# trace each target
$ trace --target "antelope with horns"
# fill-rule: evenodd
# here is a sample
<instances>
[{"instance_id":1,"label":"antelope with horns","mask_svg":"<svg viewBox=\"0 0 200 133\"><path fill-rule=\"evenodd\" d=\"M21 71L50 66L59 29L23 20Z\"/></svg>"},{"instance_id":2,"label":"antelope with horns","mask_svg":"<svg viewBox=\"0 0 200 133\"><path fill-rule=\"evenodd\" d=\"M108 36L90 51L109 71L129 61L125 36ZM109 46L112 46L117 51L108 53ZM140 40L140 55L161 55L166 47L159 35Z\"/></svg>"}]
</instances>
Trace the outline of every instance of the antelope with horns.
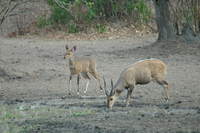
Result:
<instances>
[{"instance_id":1,"label":"antelope with horns","mask_svg":"<svg viewBox=\"0 0 200 133\"><path fill-rule=\"evenodd\" d=\"M115 102L119 97L122 92L126 89L128 90L127 94L127 98L126 105L127 107L129 104L131 95L133 90L137 84L147 84L151 81L153 80L157 82L159 84L165 87L167 92L166 95L166 100L167 102L170 96L170 90L169 85L164 79L165 74L166 70L166 66L162 61L155 59L149 59L145 60L142 60L128 67L122 72L120 77L119 78L117 83L113 87L113 83L111 79L111 88L112 86L110 93L108 93L108 91L106 88L106 82L104 78L104 88L106 93L107 99L107 105L110 109L112 107Z\"/></svg>"},{"instance_id":2,"label":"antelope with horns","mask_svg":"<svg viewBox=\"0 0 200 133\"><path fill-rule=\"evenodd\" d=\"M69 67L71 74L70 73L69 84L69 96L71 93L71 82L73 75L77 74L77 78L78 90L77 94L79 95L79 88L80 74L82 74L85 79L88 79L84 93L88 92L87 91L90 79L89 75L88 77L88 72L92 74L96 79L98 79L101 91L102 91L102 88L99 75L97 74L96 65L97 65L96 61L92 58L88 56L83 57L79 58L74 58L73 53L76 49L76 46L75 46L70 50L68 49L68 45L66 45L66 53L64 57L64 59L67 58L69 58Z\"/></svg>"}]
</instances>

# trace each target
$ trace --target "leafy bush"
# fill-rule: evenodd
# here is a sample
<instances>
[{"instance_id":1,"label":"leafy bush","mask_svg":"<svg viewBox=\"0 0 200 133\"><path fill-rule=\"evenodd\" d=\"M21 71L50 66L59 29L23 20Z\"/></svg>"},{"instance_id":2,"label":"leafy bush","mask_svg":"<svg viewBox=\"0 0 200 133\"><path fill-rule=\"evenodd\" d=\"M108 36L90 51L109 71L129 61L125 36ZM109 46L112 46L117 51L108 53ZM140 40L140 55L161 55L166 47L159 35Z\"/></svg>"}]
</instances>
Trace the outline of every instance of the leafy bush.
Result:
<instances>
[{"instance_id":1,"label":"leafy bush","mask_svg":"<svg viewBox=\"0 0 200 133\"><path fill-rule=\"evenodd\" d=\"M103 33L106 32L106 26L101 24L99 25L97 25L96 28L98 29L99 33Z\"/></svg>"},{"instance_id":2,"label":"leafy bush","mask_svg":"<svg viewBox=\"0 0 200 133\"><path fill-rule=\"evenodd\" d=\"M96 0L95 1L89 0L48 0L48 4L51 8L52 12L50 19L47 21L45 18L41 17L40 20L37 25L40 28L44 26L49 24L53 27L57 27L61 26L61 28L66 27L67 31L70 33L76 33L84 29L84 30L88 27L95 26L99 31L101 33L105 32L106 28L106 26L105 25L101 25L101 20L107 21L114 20L123 20L139 22L139 23L143 22L147 22L149 17L151 14L150 9L146 6L145 1L146 0L132 0L118 1ZM94 21L99 23L93 23Z\"/></svg>"},{"instance_id":3,"label":"leafy bush","mask_svg":"<svg viewBox=\"0 0 200 133\"><path fill-rule=\"evenodd\" d=\"M58 26L58 24L66 25L64 24L68 23L67 24L72 20L74 19L72 15L71 15L69 11L66 10L68 7L70 1L67 2L67 0L57 0L61 2L62 3L58 4L53 0L48 0L48 4L50 5L52 12L50 20L50 24L54 27L54 26Z\"/></svg>"},{"instance_id":4,"label":"leafy bush","mask_svg":"<svg viewBox=\"0 0 200 133\"><path fill-rule=\"evenodd\" d=\"M138 0L137 3L136 7L137 11L140 15L140 18L139 19L143 20L145 23L148 22L148 19L151 14L151 11L150 10L146 5L144 0Z\"/></svg>"},{"instance_id":5,"label":"leafy bush","mask_svg":"<svg viewBox=\"0 0 200 133\"><path fill-rule=\"evenodd\" d=\"M71 33L78 33L78 29L76 25L74 24L69 24L68 28L69 26L69 28L68 32Z\"/></svg>"},{"instance_id":6,"label":"leafy bush","mask_svg":"<svg viewBox=\"0 0 200 133\"><path fill-rule=\"evenodd\" d=\"M47 16L45 14L42 18L41 16L39 22L37 22L37 27L40 28L41 28L47 25L48 22L47 21L45 17Z\"/></svg>"}]
</instances>

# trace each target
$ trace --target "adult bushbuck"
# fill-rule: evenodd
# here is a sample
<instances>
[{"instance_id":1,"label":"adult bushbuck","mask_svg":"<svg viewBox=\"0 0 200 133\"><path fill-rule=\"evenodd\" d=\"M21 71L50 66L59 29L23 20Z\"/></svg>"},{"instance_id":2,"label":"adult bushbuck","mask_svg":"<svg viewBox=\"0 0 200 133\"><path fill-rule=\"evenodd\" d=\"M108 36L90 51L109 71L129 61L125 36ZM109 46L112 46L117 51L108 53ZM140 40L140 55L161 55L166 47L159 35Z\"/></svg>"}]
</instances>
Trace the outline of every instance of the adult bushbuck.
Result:
<instances>
[{"instance_id":1,"label":"adult bushbuck","mask_svg":"<svg viewBox=\"0 0 200 133\"><path fill-rule=\"evenodd\" d=\"M102 91L102 88L99 75L97 74L96 65L97 65L96 61L92 58L88 56L83 57L79 58L74 58L73 53L76 49L76 46L75 46L70 50L68 49L68 45L66 45L66 53L64 57L64 59L67 58L69 58L69 67L71 74L70 73L69 84L69 96L71 93L71 82L73 75L77 74L77 79L78 89L77 93L79 96L79 88L80 74L82 74L85 79L88 79L84 93L88 92L87 91L90 79L89 75L88 77L88 72L92 74L96 79L98 79L101 91Z\"/></svg>"},{"instance_id":2,"label":"adult bushbuck","mask_svg":"<svg viewBox=\"0 0 200 133\"><path fill-rule=\"evenodd\" d=\"M106 88L106 83L104 78L104 88L106 93L107 99L107 105L110 109L112 107L115 102L119 97L122 92L126 89L128 90L127 94L127 98L126 105L127 107L129 104L131 95L133 90L137 84L147 84L151 81L153 80L157 82L159 84L164 86L167 90L166 100L167 102L170 96L170 90L169 85L164 79L165 74L166 70L166 66L162 61L155 59L149 59L145 60L142 60L126 68L122 73L114 87L113 88L113 83L111 79L111 88L112 86L110 93L108 93L108 91Z\"/></svg>"}]
</instances>

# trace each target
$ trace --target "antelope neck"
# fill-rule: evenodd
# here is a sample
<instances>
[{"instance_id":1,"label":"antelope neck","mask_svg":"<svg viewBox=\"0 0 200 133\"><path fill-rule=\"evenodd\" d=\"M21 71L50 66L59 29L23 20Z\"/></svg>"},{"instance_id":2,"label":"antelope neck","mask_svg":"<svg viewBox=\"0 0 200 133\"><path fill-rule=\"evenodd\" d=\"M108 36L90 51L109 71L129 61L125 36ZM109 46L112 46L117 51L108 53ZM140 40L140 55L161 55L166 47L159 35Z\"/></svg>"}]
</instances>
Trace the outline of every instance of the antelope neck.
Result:
<instances>
[{"instance_id":1,"label":"antelope neck","mask_svg":"<svg viewBox=\"0 0 200 133\"><path fill-rule=\"evenodd\" d=\"M69 66L70 68L74 68L75 66L75 64L74 57L70 57L72 58L69 58Z\"/></svg>"},{"instance_id":2,"label":"antelope neck","mask_svg":"<svg viewBox=\"0 0 200 133\"><path fill-rule=\"evenodd\" d=\"M125 89L123 87L123 79L120 77L117 82L114 86L114 87L113 91L117 89L121 90Z\"/></svg>"}]
</instances>

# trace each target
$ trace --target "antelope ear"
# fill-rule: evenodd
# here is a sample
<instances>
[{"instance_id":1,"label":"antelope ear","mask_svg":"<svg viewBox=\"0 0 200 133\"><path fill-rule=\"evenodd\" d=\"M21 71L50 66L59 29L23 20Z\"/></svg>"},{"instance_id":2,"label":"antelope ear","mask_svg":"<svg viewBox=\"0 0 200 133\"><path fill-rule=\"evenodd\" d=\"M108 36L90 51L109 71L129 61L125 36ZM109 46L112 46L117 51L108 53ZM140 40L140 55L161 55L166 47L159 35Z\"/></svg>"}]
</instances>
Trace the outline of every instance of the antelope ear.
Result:
<instances>
[{"instance_id":1,"label":"antelope ear","mask_svg":"<svg viewBox=\"0 0 200 133\"><path fill-rule=\"evenodd\" d=\"M67 44L65 44L67 45L65 46L67 51L69 48Z\"/></svg>"},{"instance_id":2,"label":"antelope ear","mask_svg":"<svg viewBox=\"0 0 200 133\"><path fill-rule=\"evenodd\" d=\"M76 50L76 46L75 45L72 49L72 51L75 51Z\"/></svg>"}]
</instances>

